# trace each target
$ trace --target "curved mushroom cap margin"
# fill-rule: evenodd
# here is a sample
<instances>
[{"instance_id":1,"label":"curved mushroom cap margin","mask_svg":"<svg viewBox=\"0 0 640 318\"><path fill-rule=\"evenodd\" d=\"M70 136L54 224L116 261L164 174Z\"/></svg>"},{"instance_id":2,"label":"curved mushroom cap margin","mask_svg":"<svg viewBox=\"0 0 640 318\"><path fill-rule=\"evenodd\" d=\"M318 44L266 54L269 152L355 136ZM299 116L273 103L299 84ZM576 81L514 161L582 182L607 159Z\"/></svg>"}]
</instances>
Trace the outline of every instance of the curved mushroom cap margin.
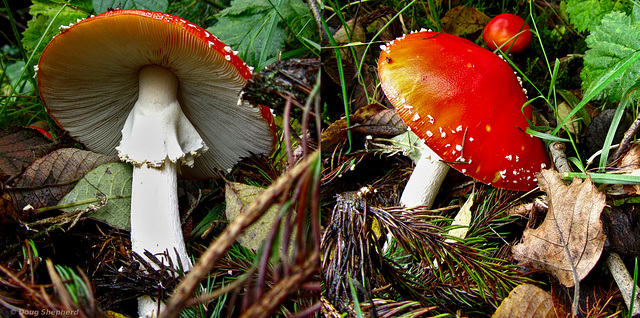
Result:
<instances>
[{"instance_id":1,"label":"curved mushroom cap margin","mask_svg":"<svg viewBox=\"0 0 640 318\"><path fill-rule=\"evenodd\" d=\"M538 184L534 174L549 165L549 158L541 140L524 132L532 115L530 107L522 107L528 99L511 67L500 57L468 40L444 33L426 31L408 34L383 46L378 66L381 85L386 95L407 125L433 150L455 169L484 183L511 190L530 190Z\"/></svg>"},{"instance_id":2,"label":"curved mushroom cap margin","mask_svg":"<svg viewBox=\"0 0 640 318\"><path fill-rule=\"evenodd\" d=\"M38 80L40 95L50 114L58 124L89 149L114 156L121 137L121 129L138 96L138 71L146 65L157 65L171 70L179 80L178 98L184 113L202 137L210 150L195 159L194 167L181 167L182 177L198 179L216 177L216 169L229 170L242 156L272 152L275 138L269 112L245 103L238 105L239 92L251 76L251 69L225 44L205 30L181 18L163 13L132 9L111 11L80 21L56 36L44 50L38 65Z\"/></svg>"}]
</instances>

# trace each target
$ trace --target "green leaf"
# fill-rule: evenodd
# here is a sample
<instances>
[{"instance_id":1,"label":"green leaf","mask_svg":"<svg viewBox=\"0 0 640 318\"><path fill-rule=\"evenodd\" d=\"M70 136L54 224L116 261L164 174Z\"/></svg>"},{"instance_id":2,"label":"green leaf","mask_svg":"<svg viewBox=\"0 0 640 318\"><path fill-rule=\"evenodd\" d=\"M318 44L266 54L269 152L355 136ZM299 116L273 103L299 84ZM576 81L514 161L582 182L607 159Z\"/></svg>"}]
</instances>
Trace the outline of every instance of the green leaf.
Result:
<instances>
[{"instance_id":1,"label":"green leaf","mask_svg":"<svg viewBox=\"0 0 640 318\"><path fill-rule=\"evenodd\" d=\"M229 182L225 188L225 196L226 206L225 213L229 221L236 219L245 212L246 208L260 196L266 189L236 182ZM259 220L244 230L242 234L238 238L238 242L245 247L257 251L263 246L279 216L279 206L275 205L267 210Z\"/></svg>"},{"instance_id":2,"label":"green leaf","mask_svg":"<svg viewBox=\"0 0 640 318\"><path fill-rule=\"evenodd\" d=\"M159 12L166 12L168 5L168 0L93 0L93 5L97 14L104 13L110 9L114 9L119 7L121 9L141 9Z\"/></svg>"},{"instance_id":3,"label":"green leaf","mask_svg":"<svg viewBox=\"0 0 640 318\"><path fill-rule=\"evenodd\" d=\"M22 43L28 53L35 52L34 57L31 61L30 66L36 64L42 51L48 42L50 42L54 35L59 34L59 27L63 25L68 25L72 23L76 23L78 19L82 19L88 17L92 11L93 7L90 0L71 0L66 3L58 1L44 0L33 0L29 12L33 18L28 22L27 28L23 33ZM60 13L56 16L60 10Z\"/></svg>"},{"instance_id":4,"label":"green leaf","mask_svg":"<svg viewBox=\"0 0 640 318\"><path fill-rule=\"evenodd\" d=\"M255 66L258 70L268 64L268 60L276 57L284 50L288 38L292 37L299 40L299 44L308 45L304 38L311 39L317 38L310 12L303 1L291 0L233 0L230 6L222 11L217 15L218 21L207 30L220 38L223 42L239 52L239 56L249 65Z\"/></svg>"},{"instance_id":5,"label":"green leaf","mask_svg":"<svg viewBox=\"0 0 640 318\"><path fill-rule=\"evenodd\" d=\"M16 62L9 64L6 68L5 74L10 81L11 86L15 87L15 92L22 94L30 94L33 90L33 85L28 80L25 75L29 73L24 72L24 68L25 64L23 61L16 61Z\"/></svg>"},{"instance_id":6,"label":"green leaf","mask_svg":"<svg viewBox=\"0 0 640 318\"><path fill-rule=\"evenodd\" d=\"M575 26L576 30L581 31L593 31L598 26L605 15L613 11L621 11L630 14L632 6L631 1L596 0L568 0L566 3L566 11L569 15L571 23Z\"/></svg>"},{"instance_id":7,"label":"green leaf","mask_svg":"<svg viewBox=\"0 0 640 318\"><path fill-rule=\"evenodd\" d=\"M632 14L628 16L621 12L611 12L604 17L601 24L587 37L586 42L589 47L584 58L584 66L581 76L583 80L583 88L588 91L598 87L604 80L611 79L607 86L596 94L596 98L605 98L612 102L617 102L621 100L623 95L635 82L640 75L640 63L638 59L640 52L640 7L635 5ZM638 92L634 92L630 97L631 101L637 100ZM609 73L612 78L602 76Z\"/></svg>"},{"instance_id":8,"label":"green leaf","mask_svg":"<svg viewBox=\"0 0 640 318\"><path fill-rule=\"evenodd\" d=\"M129 164L117 162L102 164L88 173L80 180L73 190L63 197L58 205L69 205L60 209L66 212L71 212L81 209L87 209L91 203L96 206L106 197L106 204L95 211L88 213L88 217L104 222L115 228L126 230L130 230L130 203L132 176L132 168Z\"/></svg>"}]
</instances>

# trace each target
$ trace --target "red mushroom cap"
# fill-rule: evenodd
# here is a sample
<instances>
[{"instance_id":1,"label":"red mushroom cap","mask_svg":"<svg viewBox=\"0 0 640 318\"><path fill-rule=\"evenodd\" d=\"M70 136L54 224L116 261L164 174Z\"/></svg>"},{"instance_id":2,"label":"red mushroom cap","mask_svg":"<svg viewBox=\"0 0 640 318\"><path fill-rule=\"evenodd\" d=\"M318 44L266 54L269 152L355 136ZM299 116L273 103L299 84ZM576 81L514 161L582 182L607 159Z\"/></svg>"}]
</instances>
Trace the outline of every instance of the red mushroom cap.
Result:
<instances>
[{"instance_id":1,"label":"red mushroom cap","mask_svg":"<svg viewBox=\"0 0 640 318\"><path fill-rule=\"evenodd\" d=\"M444 160L457 170L482 182L501 188L516 190L529 190L535 187L537 182L534 174L550 164L542 140L525 133L531 114L531 108L522 106L528 101L526 95L511 67L500 57L468 40L445 33L426 31L409 34L397 39L382 47L382 52L378 64L381 85L386 95L410 129Z\"/></svg>"}]
</instances>

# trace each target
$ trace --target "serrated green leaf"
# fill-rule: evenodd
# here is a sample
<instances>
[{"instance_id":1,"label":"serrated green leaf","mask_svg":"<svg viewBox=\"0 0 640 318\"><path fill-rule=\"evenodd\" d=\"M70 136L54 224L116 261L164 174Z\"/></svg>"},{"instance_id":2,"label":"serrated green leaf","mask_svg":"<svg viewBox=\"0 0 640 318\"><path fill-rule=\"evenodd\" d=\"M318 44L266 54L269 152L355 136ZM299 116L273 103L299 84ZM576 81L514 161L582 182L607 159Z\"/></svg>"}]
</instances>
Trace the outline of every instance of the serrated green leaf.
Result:
<instances>
[{"instance_id":1,"label":"serrated green leaf","mask_svg":"<svg viewBox=\"0 0 640 318\"><path fill-rule=\"evenodd\" d=\"M631 13L632 5L631 1L621 0L614 1L612 0L568 0L566 3L566 11L569 15L571 22L578 31L593 31L598 26L605 15L614 11L619 11L627 13Z\"/></svg>"},{"instance_id":2,"label":"serrated green leaf","mask_svg":"<svg viewBox=\"0 0 640 318\"><path fill-rule=\"evenodd\" d=\"M312 17L304 2L293 0L239 0L233 0L230 6L222 11L217 15L218 21L207 30L220 38L223 42L239 52L239 56L249 65L255 66L259 69L265 66L268 60L277 57L279 53L283 51L287 40L292 33L303 42L304 37L311 38L315 36L313 28L315 25L310 23Z\"/></svg>"},{"instance_id":3,"label":"serrated green leaf","mask_svg":"<svg viewBox=\"0 0 640 318\"><path fill-rule=\"evenodd\" d=\"M113 227L124 230L130 230L130 204L132 173L132 167L128 164L117 162L112 162L101 165L86 174L78 183L73 190L63 197L58 205L70 205L60 210L67 212L71 212L81 209L87 209L90 204L97 205L103 198L107 199L106 204L95 211L88 213L87 216L108 224Z\"/></svg>"},{"instance_id":4,"label":"serrated green leaf","mask_svg":"<svg viewBox=\"0 0 640 318\"><path fill-rule=\"evenodd\" d=\"M230 16L246 16L269 11L273 8L268 1L239 0L234 0L230 2L230 6L221 11L218 16L232 15Z\"/></svg>"},{"instance_id":5,"label":"serrated green leaf","mask_svg":"<svg viewBox=\"0 0 640 318\"><path fill-rule=\"evenodd\" d=\"M166 12L168 5L168 0L93 0L93 6L97 14L100 14L112 9L118 8L123 9L140 9L159 12Z\"/></svg>"},{"instance_id":6,"label":"serrated green leaf","mask_svg":"<svg viewBox=\"0 0 640 318\"><path fill-rule=\"evenodd\" d=\"M588 91L594 89L598 83L611 79L609 84L597 94L596 98L603 99L605 98L612 102L617 102L621 100L623 95L635 82L640 75L640 61L636 58L640 51L640 6L635 6L631 15L627 15L621 12L611 12L604 17L601 24L587 37L586 42L589 47L584 58L584 67L581 74L583 88ZM639 92L634 92L630 97L631 101L636 100ZM608 73L615 78L602 78ZM615 74L610 72L615 69Z\"/></svg>"},{"instance_id":7,"label":"serrated green leaf","mask_svg":"<svg viewBox=\"0 0 640 318\"><path fill-rule=\"evenodd\" d=\"M63 3L47 0L33 0L29 13L33 18L27 23L28 27L23 33L22 44L29 53L35 52L34 57L31 61L30 67L37 62L41 53L46 45L55 35L59 33L59 27L63 25L68 25L71 23L76 23L78 19L82 19L88 17L93 8L90 0L71 0L67 3ZM60 13L56 16L60 10Z\"/></svg>"},{"instance_id":8,"label":"serrated green leaf","mask_svg":"<svg viewBox=\"0 0 640 318\"><path fill-rule=\"evenodd\" d=\"M280 50L284 47L284 42L286 38L286 33L281 28L277 28L272 35L271 41L267 41L266 36L262 31L266 29L270 14L257 13L250 16L255 18L244 16L223 16L219 18L217 23L208 30L220 38L224 43L239 51L240 58L248 64L259 68L261 56L271 57L277 55ZM270 44L266 46L266 52L263 48L266 42Z\"/></svg>"}]
</instances>

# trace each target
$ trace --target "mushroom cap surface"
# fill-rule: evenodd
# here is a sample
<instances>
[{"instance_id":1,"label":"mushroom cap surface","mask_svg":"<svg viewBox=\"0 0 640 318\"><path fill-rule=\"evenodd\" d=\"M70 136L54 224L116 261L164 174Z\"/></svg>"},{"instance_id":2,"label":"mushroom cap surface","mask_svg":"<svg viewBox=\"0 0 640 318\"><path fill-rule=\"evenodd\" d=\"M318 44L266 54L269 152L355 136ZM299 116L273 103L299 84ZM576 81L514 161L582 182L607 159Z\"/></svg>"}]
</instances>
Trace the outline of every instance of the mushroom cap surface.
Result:
<instances>
[{"instance_id":1,"label":"mushroom cap surface","mask_svg":"<svg viewBox=\"0 0 640 318\"><path fill-rule=\"evenodd\" d=\"M509 65L500 57L468 40L448 34L429 31L410 33L383 46L378 63L378 71L383 90L409 128L445 161L457 170L482 182L496 187L514 190L530 190L538 184L534 174L550 164L543 141L526 133L532 111L529 106L523 106L528 101L519 80Z\"/></svg>"},{"instance_id":2,"label":"mushroom cap surface","mask_svg":"<svg viewBox=\"0 0 640 318\"><path fill-rule=\"evenodd\" d=\"M121 138L121 130L138 97L138 71L145 66L156 65L168 69L179 79L178 98L182 110L210 149L196 158L193 167L181 167L182 177L199 179L216 177L216 169L229 170L242 156L272 152L275 137L272 125L273 119L267 110L244 103L238 105L240 91L251 76L251 69L226 45L207 31L181 18L169 14L133 9L111 11L82 20L67 28L55 37L44 50L38 65L38 80L40 95L50 115L77 140L93 151L113 155Z\"/></svg>"}]
</instances>

